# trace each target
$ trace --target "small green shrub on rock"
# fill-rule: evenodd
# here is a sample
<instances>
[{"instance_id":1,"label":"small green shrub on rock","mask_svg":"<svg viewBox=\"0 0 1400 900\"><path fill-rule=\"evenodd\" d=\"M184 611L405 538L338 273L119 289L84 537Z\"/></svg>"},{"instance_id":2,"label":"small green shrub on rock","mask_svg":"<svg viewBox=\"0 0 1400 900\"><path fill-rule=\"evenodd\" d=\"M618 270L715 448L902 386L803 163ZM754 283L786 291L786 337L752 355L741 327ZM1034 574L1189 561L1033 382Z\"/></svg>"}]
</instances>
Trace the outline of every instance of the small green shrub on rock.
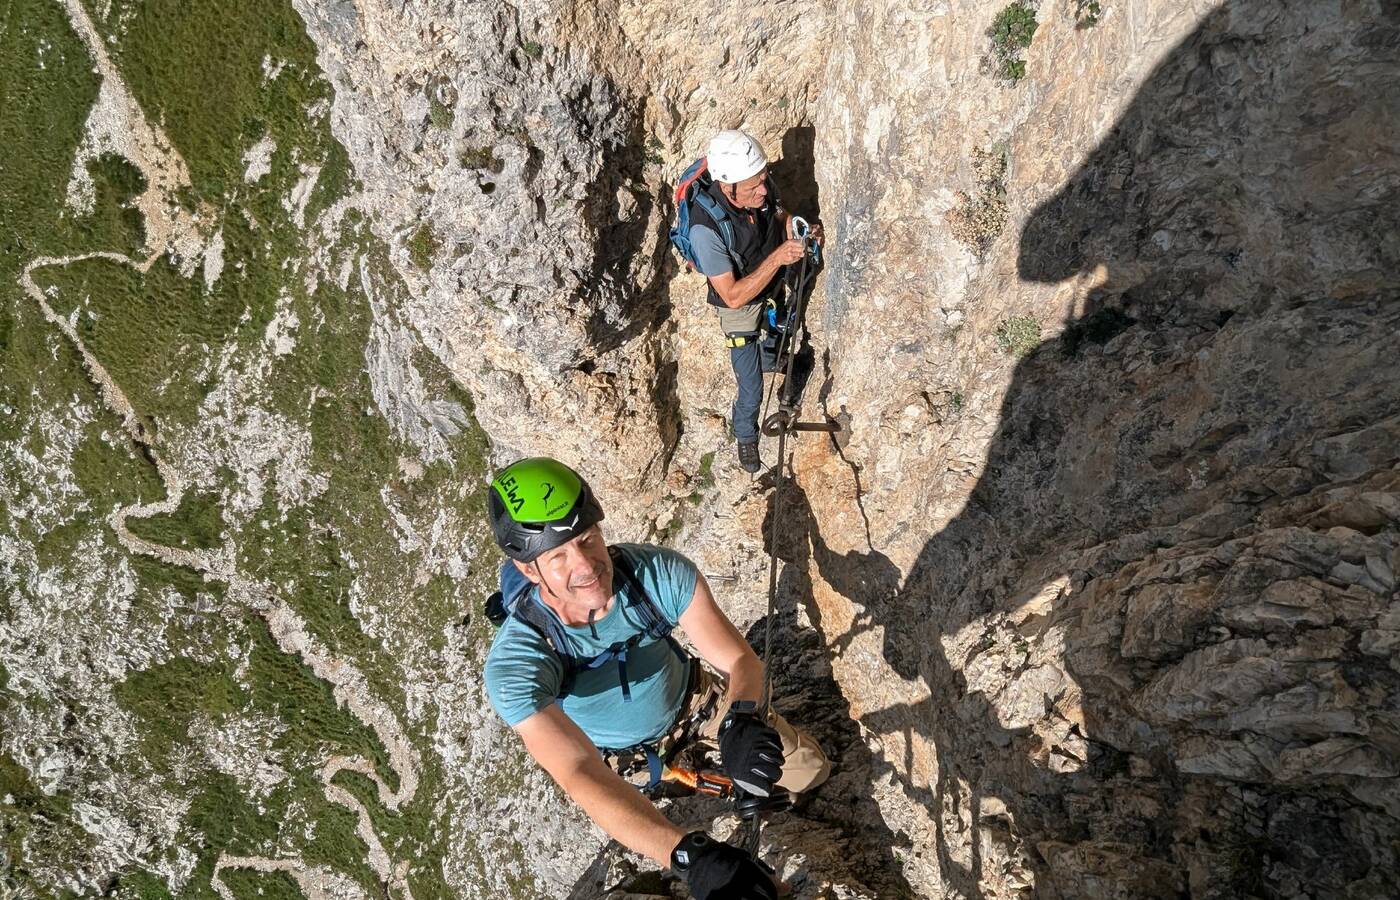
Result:
<instances>
[{"instance_id":1,"label":"small green shrub on rock","mask_svg":"<svg viewBox=\"0 0 1400 900\"><path fill-rule=\"evenodd\" d=\"M422 271L428 271L440 247L440 243L430 227L426 224L419 227L406 244L410 257L415 265Z\"/></svg>"},{"instance_id":2,"label":"small green shrub on rock","mask_svg":"<svg viewBox=\"0 0 1400 900\"><path fill-rule=\"evenodd\" d=\"M501 173L504 169L504 161L495 155L492 148L487 146L467 147L459 153L459 162L463 168L485 170L495 174Z\"/></svg>"},{"instance_id":3,"label":"small green shrub on rock","mask_svg":"<svg viewBox=\"0 0 1400 900\"><path fill-rule=\"evenodd\" d=\"M450 128L454 118L452 109L444 103L435 97L429 97L430 109L429 116L432 126L438 129L445 130Z\"/></svg>"},{"instance_id":4,"label":"small green shrub on rock","mask_svg":"<svg viewBox=\"0 0 1400 900\"><path fill-rule=\"evenodd\" d=\"M1025 75L1025 63L1020 57L1021 51L1030 46L1038 25L1034 8L1023 2L1014 2L997 15L988 33L992 40L992 51L998 75L1013 84Z\"/></svg>"},{"instance_id":5,"label":"small green shrub on rock","mask_svg":"<svg viewBox=\"0 0 1400 900\"><path fill-rule=\"evenodd\" d=\"M1030 316L1013 316L1003 321L996 330L996 337L999 347L1003 352L1018 358L1025 356L1038 345L1041 335L1041 329L1037 320Z\"/></svg>"},{"instance_id":6,"label":"small green shrub on rock","mask_svg":"<svg viewBox=\"0 0 1400 900\"><path fill-rule=\"evenodd\" d=\"M972 152L972 166L977 185L976 194L957 191L957 206L948 213L947 220L953 236L981 258L986 253L1002 230L1008 218L1005 179L1008 163L1005 151L995 147L989 150L974 148Z\"/></svg>"}]
</instances>

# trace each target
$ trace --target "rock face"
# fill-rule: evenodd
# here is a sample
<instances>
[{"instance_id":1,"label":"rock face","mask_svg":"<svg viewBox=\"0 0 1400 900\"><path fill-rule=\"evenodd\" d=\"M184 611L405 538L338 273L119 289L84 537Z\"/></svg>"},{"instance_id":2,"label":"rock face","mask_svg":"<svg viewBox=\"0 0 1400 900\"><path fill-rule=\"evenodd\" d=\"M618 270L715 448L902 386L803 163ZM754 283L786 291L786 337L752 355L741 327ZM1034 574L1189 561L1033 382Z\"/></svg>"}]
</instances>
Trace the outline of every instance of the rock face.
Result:
<instances>
[{"instance_id":1,"label":"rock face","mask_svg":"<svg viewBox=\"0 0 1400 900\"><path fill-rule=\"evenodd\" d=\"M731 615L761 643L770 552L781 560L772 655L780 710L818 735L839 763L831 783L767 831L766 851L802 897L1386 897L1400 895L1400 386L1400 29L1393 3L1133 2L790 4L352 2L259 4L213 82L240 111L210 123L183 91L205 8L194 3L162 30L128 2L94 10L77 2L33 17L23 70L38 97L65 72L89 84L71 129L50 131L27 179L0 180L8 208L43 212L0 259L17 288L0 322L0 347L43 346L5 364L0 569L14 599L0 603L0 792L6 890L140 893L153 879L173 890L245 897L286 876L306 895L598 896L639 868L559 798L482 703L476 598L495 566L476 515L485 460L548 452L583 468L606 501L612 538L664 540L694 556ZM793 438L785 488L739 474L724 432L734 385L700 278L680 272L665 245L674 177L721 127L746 127L766 145L787 207L824 222L829 241L807 317L814 368L802 409L846 423L843 435ZM724 810L678 803L673 816L726 830ZM119 141L111 110L140 125L141 141ZM1035 19L1021 44L997 26ZM142 178L100 166L123 153ZM131 352L149 332L167 354Z\"/></svg>"},{"instance_id":2,"label":"rock face","mask_svg":"<svg viewBox=\"0 0 1400 900\"><path fill-rule=\"evenodd\" d=\"M856 424L844 449L803 446L797 475L810 499L816 606L840 682L917 807L897 828L926 836L926 879L962 896L1384 896L1394 893L1396 659L1382 635L1395 596L1396 362L1396 157L1396 30L1377 5L1290 9L1231 2L1213 10L1114 4L1094 28L1075 30L1059 10L1044 9L1022 84L1000 92L956 65L920 81L898 50L907 21L867 22L833 52L827 86L852 98L817 125L823 196L838 196L823 326L832 342L826 408L850 407ZM942 214L964 201L921 186L931 169L977 194L976 147L1004 154L1007 228L977 252L960 250ZM956 58L968 10L944 9L927 32L935 59ZM1017 346L1029 320L1043 339ZM901 694L884 687L890 673L905 681Z\"/></svg>"}]
</instances>

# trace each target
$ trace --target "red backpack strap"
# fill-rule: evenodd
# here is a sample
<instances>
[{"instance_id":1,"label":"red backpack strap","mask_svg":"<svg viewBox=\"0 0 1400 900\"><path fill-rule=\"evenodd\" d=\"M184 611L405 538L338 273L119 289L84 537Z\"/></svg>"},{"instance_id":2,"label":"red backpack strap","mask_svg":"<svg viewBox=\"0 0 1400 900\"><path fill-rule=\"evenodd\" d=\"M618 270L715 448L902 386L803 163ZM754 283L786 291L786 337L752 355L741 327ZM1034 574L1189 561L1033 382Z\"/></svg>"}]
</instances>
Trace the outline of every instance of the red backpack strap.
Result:
<instances>
[{"instance_id":1,"label":"red backpack strap","mask_svg":"<svg viewBox=\"0 0 1400 900\"><path fill-rule=\"evenodd\" d=\"M707 173L707 157L701 157L684 172L676 188L673 199L676 204L681 203L686 197L692 185Z\"/></svg>"}]
</instances>

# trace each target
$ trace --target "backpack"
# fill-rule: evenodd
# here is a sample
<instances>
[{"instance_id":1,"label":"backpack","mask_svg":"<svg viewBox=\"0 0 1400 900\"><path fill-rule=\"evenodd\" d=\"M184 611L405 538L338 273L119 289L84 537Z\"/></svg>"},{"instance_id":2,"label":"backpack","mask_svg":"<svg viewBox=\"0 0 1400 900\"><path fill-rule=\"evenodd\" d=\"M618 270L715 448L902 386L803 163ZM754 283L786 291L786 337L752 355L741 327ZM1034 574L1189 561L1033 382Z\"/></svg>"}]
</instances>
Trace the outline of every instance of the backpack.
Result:
<instances>
[{"instance_id":1,"label":"backpack","mask_svg":"<svg viewBox=\"0 0 1400 900\"><path fill-rule=\"evenodd\" d=\"M688 663L690 657L671 634L674 627L636 578L631 562L617 548L609 548L615 577L626 587L626 607L643 623L644 631L624 641L617 642L596 656L588 657L578 655L569 636L557 617L534 595L532 583L507 559L501 566L499 589L484 602L486 616L499 628L510 617L516 618L532 628L544 638L565 670L557 697L561 698L572 692L574 681L580 672L616 662L624 703L632 700L626 666L628 651L639 644L643 638L666 641L682 661Z\"/></svg>"},{"instance_id":2,"label":"backpack","mask_svg":"<svg viewBox=\"0 0 1400 900\"><path fill-rule=\"evenodd\" d=\"M699 272L699 261L689 237L691 222L691 203L699 204L720 229L720 234L727 250L731 250L735 243L733 225L726 210L706 190L713 183L707 171L707 158L701 157L689 166L682 175L674 193L674 201L676 209L676 222L668 234L671 243L690 270Z\"/></svg>"}]
</instances>

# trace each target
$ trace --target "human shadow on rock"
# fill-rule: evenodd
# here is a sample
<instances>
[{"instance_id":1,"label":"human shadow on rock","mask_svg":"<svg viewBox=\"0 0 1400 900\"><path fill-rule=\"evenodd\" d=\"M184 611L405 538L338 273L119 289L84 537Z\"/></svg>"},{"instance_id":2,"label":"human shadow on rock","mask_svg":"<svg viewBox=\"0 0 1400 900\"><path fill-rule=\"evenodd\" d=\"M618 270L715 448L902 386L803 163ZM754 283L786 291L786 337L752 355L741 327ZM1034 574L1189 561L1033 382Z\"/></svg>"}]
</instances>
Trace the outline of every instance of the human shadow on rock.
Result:
<instances>
[{"instance_id":1,"label":"human shadow on rock","mask_svg":"<svg viewBox=\"0 0 1400 900\"><path fill-rule=\"evenodd\" d=\"M896 898L916 896L899 865L895 849L910 847L909 835L896 834L886 825L874 797L874 783L885 771L866 744L834 675L820 635L820 611L814 599L808 564L814 561L825 576L843 585L842 577L861 578L873 589L878 581L891 592L897 588L900 572L879 554L837 554L821 541L806 492L789 477L779 492L770 492L763 528L766 549L782 562L772 610L772 648L766 648L769 617L760 618L745 636L758 653L769 650L766 658L773 683L774 709L811 735L833 762L833 775L801 810L790 815L785 832L780 824L776 836L799 833L806 823L833 830L841 842L840 862L818 858L823 871L812 873L852 888L862 886L880 897ZM802 628L797 621L800 607L817 628ZM799 844L792 849L813 856L813 848ZM778 529L773 529L773 515L779 515Z\"/></svg>"},{"instance_id":2,"label":"human shadow on rock","mask_svg":"<svg viewBox=\"0 0 1400 900\"><path fill-rule=\"evenodd\" d=\"M1146 686L1171 694L1170 671L1192 653L1217 653L1247 637L1293 653L1299 635L1232 632L1208 614L1182 645L1153 646L1134 655L1121 648L1125 595L1080 618L1055 616L1071 595L1158 550L1253 532L1256 513L1341 475L1309 460L1317 439L1357 432L1400 413L1400 301L1394 273L1400 270L1400 20L1395 3L1281 4L1252 1L1223 4L1162 60L1113 129L1063 187L1031 215L1020 236L1019 273L1027 281L1058 282L1102 269L1107 275L1058 337L1044 342L1017 364L980 477L961 512L928 540L898 590L887 593L888 567L872 554L852 568L873 571L872 586L832 565L832 585L865 612L854 630L881 629L885 659L898 674L926 685L929 699L865 714L861 721L879 734L908 733L935 750L937 773L930 784L908 760L889 760L907 792L934 817L942 878L963 897L984 896L1018 866L1028 867L1040 897L1400 896L1393 837L1400 825L1379 801L1353 797L1346 779L1243 779L1192 771L1181 760L1184 745L1231 735L1231 725L1167 719L1146 708ZM1078 691L1078 720L1058 733L1009 724L1006 697L987 697L968 681L980 662L1015 659L1014 642L1062 639L1062 688ZM1352 651L1341 664L1315 663L1356 693L1358 714L1377 742L1396 732L1400 677L1379 658ZM1050 587L1050 607L1023 621L1012 616ZM1359 465L1390 467L1384 447L1372 447ZM826 635L841 647L856 635Z\"/></svg>"}]
</instances>

